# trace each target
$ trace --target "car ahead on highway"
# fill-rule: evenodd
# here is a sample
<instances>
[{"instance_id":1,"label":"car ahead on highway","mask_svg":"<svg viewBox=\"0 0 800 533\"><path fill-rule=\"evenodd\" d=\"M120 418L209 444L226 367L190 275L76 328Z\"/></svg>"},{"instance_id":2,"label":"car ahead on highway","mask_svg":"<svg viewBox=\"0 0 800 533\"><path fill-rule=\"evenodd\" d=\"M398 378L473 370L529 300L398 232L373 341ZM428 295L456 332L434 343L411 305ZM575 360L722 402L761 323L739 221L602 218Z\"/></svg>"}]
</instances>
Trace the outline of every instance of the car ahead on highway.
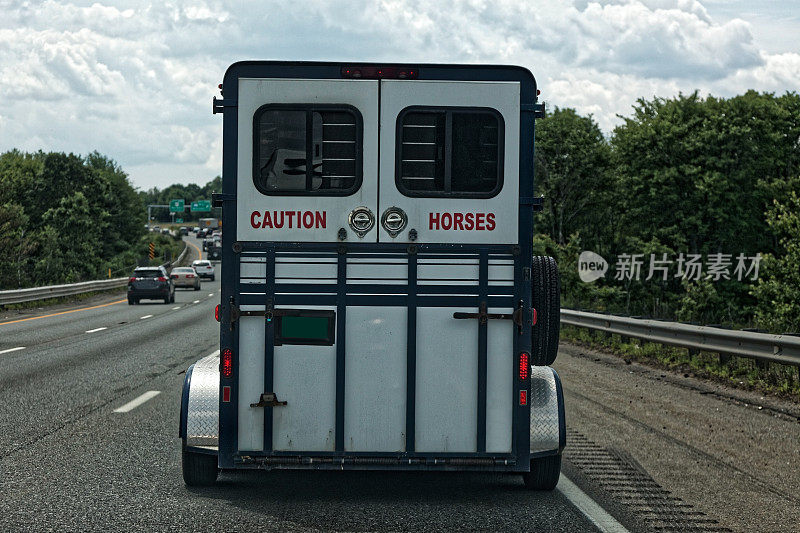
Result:
<instances>
[{"instance_id":1,"label":"car ahead on highway","mask_svg":"<svg viewBox=\"0 0 800 533\"><path fill-rule=\"evenodd\" d=\"M202 228L198 230L196 234L196 238L200 239L205 238L206 234L206 230Z\"/></svg>"},{"instance_id":2,"label":"car ahead on highway","mask_svg":"<svg viewBox=\"0 0 800 533\"><path fill-rule=\"evenodd\" d=\"M207 255L209 260L217 261L221 260L222 256L222 249L221 245L219 241L215 241L207 247Z\"/></svg>"},{"instance_id":3,"label":"car ahead on highway","mask_svg":"<svg viewBox=\"0 0 800 533\"><path fill-rule=\"evenodd\" d=\"M185 227L181 227L180 230L179 229L181 235L188 235L189 233L189 228L184 226Z\"/></svg>"},{"instance_id":4,"label":"car ahead on highway","mask_svg":"<svg viewBox=\"0 0 800 533\"><path fill-rule=\"evenodd\" d=\"M127 290L127 297L129 305L138 304L141 299L161 299L166 303L174 303L174 284L163 266L156 267L139 267L135 269L132 275L129 279Z\"/></svg>"},{"instance_id":5,"label":"car ahead on highway","mask_svg":"<svg viewBox=\"0 0 800 533\"><path fill-rule=\"evenodd\" d=\"M215 244L215 240L212 238L206 238L203 240L202 247L204 251L209 251L211 247Z\"/></svg>"},{"instance_id":6,"label":"car ahead on highway","mask_svg":"<svg viewBox=\"0 0 800 533\"><path fill-rule=\"evenodd\" d=\"M213 282L215 279L215 270L212 264L209 260L196 260L192 262L192 266L201 278L210 278Z\"/></svg>"},{"instance_id":7,"label":"car ahead on highway","mask_svg":"<svg viewBox=\"0 0 800 533\"><path fill-rule=\"evenodd\" d=\"M159 233L161 229L160 226L153 226L151 230L153 232Z\"/></svg>"},{"instance_id":8,"label":"car ahead on highway","mask_svg":"<svg viewBox=\"0 0 800 533\"><path fill-rule=\"evenodd\" d=\"M192 288L197 291L201 289L200 278L194 267L179 267L173 269L170 276L172 278L175 288L182 287Z\"/></svg>"},{"instance_id":9,"label":"car ahead on highway","mask_svg":"<svg viewBox=\"0 0 800 533\"><path fill-rule=\"evenodd\" d=\"M195 226L192 230L192 232L196 233L200 231L200 227L199 226Z\"/></svg>"}]
</instances>

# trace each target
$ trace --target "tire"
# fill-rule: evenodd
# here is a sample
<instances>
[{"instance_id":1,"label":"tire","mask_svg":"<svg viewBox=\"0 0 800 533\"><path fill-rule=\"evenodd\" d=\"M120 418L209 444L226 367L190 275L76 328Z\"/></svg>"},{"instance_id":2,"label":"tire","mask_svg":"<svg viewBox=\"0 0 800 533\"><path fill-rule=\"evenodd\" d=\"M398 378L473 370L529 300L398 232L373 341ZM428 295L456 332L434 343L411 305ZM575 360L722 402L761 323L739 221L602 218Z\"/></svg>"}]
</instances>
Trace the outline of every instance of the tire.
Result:
<instances>
[{"instance_id":1,"label":"tire","mask_svg":"<svg viewBox=\"0 0 800 533\"><path fill-rule=\"evenodd\" d=\"M532 352L531 356L532 364L536 366L542 366L551 365L557 357L560 331L560 282L557 265L553 257L539 256L533 256L532 286L532 304L537 316L536 324L532 328Z\"/></svg>"},{"instance_id":2,"label":"tire","mask_svg":"<svg viewBox=\"0 0 800 533\"><path fill-rule=\"evenodd\" d=\"M132 298L128 298L128 305L134 305L134 300Z\"/></svg>"},{"instance_id":3,"label":"tire","mask_svg":"<svg viewBox=\"0 0 800 533\"><path fill-rule=\"evenodd\" d=\"M198 453L186 451L184 444L182 451L182 472L184 483L188 486L193 487L210 486L214 484L218 476L219 471L217 461L217 457L214 455Z\"/></svg>"},{"instance_id":4,"label":"tire","mask_svg":"<svg viewBox=\"0 0 800 533\"><path fill-rule=\"evenodd\" d=\"M215 281L215 277L213 274L210 279L212 282Z\"/></svg>"},{"instance_id":5,"label":"tire","mask_svg":"<svg viewBox=\"0 0 800 533\"><path fill-rule=\"evenodd\" d=\"M139 305L140 304L140 300L139 299L135 299L134 302L135 305Z\"/></svg>"},{"instance_id":6,"label":"tire","mask_svg":"<svg viewBox=\"0 0 800 533\"><path fill-rule=\"evenodd\" d=\"M524 485L527 490L535 490L548 491L553 490L556 486L560 477L561 459L561 454L531 459L531 471L523 474Z\"/></svg>"},{"instance_id":7,"label":"tire","mask_svg":"<svg viewBox=\"0 0 800 533\"><path fill-rule=\"evenodd\" d=\"M196 291L202 290L201 289L200 285L196 285L194 288L195 292Z\"/></svg>"},{"instance_id":8,"label":"tire","mask_svg":"<svg viewBox=\"0 0 800 533\"><path fill-rule=\"evenodd\" d=\"M173 292L170 297L169 303L174 303L175 301L175 293Z\"/></svg>"}]
</instances>

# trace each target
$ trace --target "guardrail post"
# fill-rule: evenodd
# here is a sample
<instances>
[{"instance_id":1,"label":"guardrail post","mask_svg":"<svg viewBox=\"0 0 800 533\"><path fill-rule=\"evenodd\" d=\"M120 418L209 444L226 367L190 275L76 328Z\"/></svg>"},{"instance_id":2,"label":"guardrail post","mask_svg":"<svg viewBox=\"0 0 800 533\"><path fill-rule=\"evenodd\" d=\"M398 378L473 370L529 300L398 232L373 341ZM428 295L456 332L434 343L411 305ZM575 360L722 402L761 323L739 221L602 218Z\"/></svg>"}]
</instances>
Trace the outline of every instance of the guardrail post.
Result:
<instances>
[{"instance_id":1,"label":"guardrail post","mask_svg":"<svg viewBox=\"0 0 800 533\"><path fill-rule=\"evenodd\" d=\"M731 354L721 353L719 355L719 361L721 365L725 365L729 364L731 359Z\"/></svg>"}]
</instances>

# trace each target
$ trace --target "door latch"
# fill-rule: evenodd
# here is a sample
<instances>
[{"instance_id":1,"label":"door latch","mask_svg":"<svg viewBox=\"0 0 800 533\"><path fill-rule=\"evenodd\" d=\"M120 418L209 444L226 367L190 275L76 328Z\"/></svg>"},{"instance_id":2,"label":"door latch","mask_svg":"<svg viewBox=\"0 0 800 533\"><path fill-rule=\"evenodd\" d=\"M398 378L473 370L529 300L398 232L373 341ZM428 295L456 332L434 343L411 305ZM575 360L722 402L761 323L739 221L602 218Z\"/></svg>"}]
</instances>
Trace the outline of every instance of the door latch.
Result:
<instances>
[{"instance_id":1,"label":"door latch","mask_svg":"<svg viewBox=\"0 0 800 533\"><path fill-rule=\"evenodd\" d=\"M283 406L287 405L287 401L279 401L275 393L269 392L271 393L261 393L260 399L258 403L251 403L250 407L254 408L261 407L272 407Z\"/></svg>"}]
</instances>

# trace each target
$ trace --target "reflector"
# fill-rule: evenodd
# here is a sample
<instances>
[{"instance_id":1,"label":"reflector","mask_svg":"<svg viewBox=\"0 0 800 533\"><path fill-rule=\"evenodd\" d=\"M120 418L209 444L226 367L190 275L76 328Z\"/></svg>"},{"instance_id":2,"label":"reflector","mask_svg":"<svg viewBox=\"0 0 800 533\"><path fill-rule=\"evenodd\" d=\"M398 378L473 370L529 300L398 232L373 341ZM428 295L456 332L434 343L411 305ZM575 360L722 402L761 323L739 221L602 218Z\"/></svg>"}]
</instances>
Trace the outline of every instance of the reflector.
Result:
<instances>
[{"instance_id":1,"label":"reflector","mask_svg":"<svg viewBox=\"0 0 800 533\"><path fill-rule=\"evenodd\" d=\"M215 307L215 319L218 323L220 319L219 310L219 305L218 303Z\"/></svg>"},{"instance_id":2,"label":"reflector","mask_svg":"<svg viewBox=\"0 0 800 533\"><path fill-rule=\"evenodd\" d=\"M527 403L527 391L525 390L520 390L519 393L519 405L523 406L528 404Z\"/></svg>"}]
</instances>

